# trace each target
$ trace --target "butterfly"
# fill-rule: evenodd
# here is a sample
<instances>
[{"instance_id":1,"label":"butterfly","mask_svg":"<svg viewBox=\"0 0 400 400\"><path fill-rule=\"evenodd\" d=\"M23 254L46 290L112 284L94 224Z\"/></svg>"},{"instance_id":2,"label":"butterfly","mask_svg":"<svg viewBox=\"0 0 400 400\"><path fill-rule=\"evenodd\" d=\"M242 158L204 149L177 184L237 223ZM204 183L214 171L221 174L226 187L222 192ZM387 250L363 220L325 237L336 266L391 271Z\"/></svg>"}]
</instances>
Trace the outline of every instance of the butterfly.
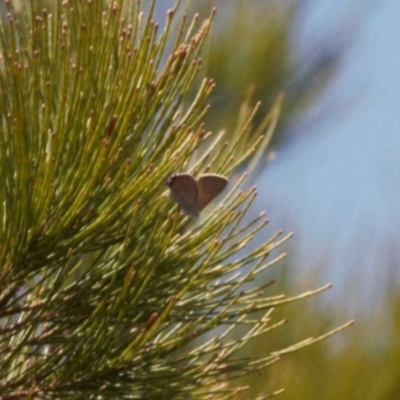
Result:
<instances>
[{"instance_id":1,"label":"butterfly","mask_svg":"<svg viewBox=\"0 0 400 400\"><path fill-rule=\"evenodd\" d=\"M198 216L202 209L217 196L221 193L228 183L228 179L222 176L214 174L209 174L201 175L197 180L191 175L187 173L182 173L170 176L166 182L166 184L170 190L170 197L180 205L182 213L191 216Z\"/></svg>"}]
</instances>

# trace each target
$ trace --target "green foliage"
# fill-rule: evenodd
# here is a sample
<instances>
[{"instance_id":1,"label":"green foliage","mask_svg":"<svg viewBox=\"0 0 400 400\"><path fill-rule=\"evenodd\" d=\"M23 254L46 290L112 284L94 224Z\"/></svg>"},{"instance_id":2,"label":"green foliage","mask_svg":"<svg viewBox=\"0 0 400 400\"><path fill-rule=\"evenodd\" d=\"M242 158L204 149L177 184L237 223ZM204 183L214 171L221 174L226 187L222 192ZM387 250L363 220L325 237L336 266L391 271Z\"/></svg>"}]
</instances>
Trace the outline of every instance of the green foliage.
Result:
<instances>
[{"instance_id":1,"label":"green foliage","mask_svg":"<svg viewBox=\"0 0 400 400\"><path fill-rule=\"evenodd\" d=\"M1 242L0 305L0 398L146 399L229 398L244 388L225 386L228 380L264 368L278 359L281 352L260 352L249 358L240 356L239 350L253 339L279 325L269 320L273 307L296 300L264 295L263 286L253 285L257 275L281 259L282 255L267 261L269 254L289 237L281 238L281 231L257 247L245 248L266 224L263 214L248 223L243 219L256 194L256 189L239 190L246 177L235 172L246 161L254 160L255 149L264 148L271 135L255 137L250 123L254 111L241 118L230 141L224 143L224 136L207 133L202 122L206 108L205 101L215 83L205 78L190 103L185 102L201 65L199 57L213 17L199 23L196 16L190 22L183 17L176 33L171 33L171 22L177 10L170 10L161 33L152 18L152 6L147 14L140 13L140 3L121 0L104 4L99 1L33 1L27 2L6 2L7 14L1 24L0 109ZM177 206L167 199L163 182L171 173L186 170L196 175L209 170L232 177L222 205L194 220L180 216ZM279 109L279 102L261 123L267 129L275 124ZM244 327L248 329L237 341L229 338L233 330ZM311 292L297 298L309 297Z\"/></svg>"},{"instance_id":2,"label":"green foliage","mask_svg":"<svg viewBox=\"0 0 400 400\"><path fill-rule=\"evenodd\" d=\"M384 304L378 305L379 301L370 302L361 312L356 313L354 326L328 341L322 341L288 357L283 357L268 374L267 378L263 383L254 376L243 379L252 389L240 399L255 398L260 393L269 392L279 382L285 389L285 394L282 398L305 400L317 398L323 400L345 400L349 399L364 400L398 400L400 393L399 385L400 379L399 365L400 351L398 333L400 326L400 301L397 288L395 284L385 292ZM350 280L349 289L344 292L342 301L320 307L311 299L306 303L293 303L290 308L276 310L275 318L284 316L289 319L291 329L280 329L268 335L268 339L260 338L252 342L250 351L256 351L262 347L275 348L309 334L330 329L335 325L337 320L348 318L349 310L349 293L354 294L354 281ZM284 292L289 292L294 289L287 285ZM305 283L308 284L315 278L315 274ZM296 281L296 286L302 283Z\"/></svg>"}]
</instances>

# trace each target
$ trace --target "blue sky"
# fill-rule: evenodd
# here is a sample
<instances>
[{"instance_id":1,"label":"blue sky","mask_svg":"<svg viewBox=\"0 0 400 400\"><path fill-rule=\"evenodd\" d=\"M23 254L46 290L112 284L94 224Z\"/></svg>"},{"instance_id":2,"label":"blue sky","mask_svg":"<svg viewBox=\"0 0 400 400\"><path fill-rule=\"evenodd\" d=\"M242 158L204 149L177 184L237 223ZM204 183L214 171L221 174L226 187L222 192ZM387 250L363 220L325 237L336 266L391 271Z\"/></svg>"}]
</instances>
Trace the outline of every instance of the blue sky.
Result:
<instances>
[{"instance_id":1,"label":"blue sky","mask_svg":"<svg viewBox=\"0 0 400 400\"><path fill-rule=\"evenodd\" d=\"M379 282L385 282L388 277L398 279L398 270L400 227L400 86L400 2L396 0L384 0L372 5L365 16L358 33L351 40L351 46L335 83L323 99L331 108L332 114L324 115L321 122L313 126L310 132L281 149L258 181L260 195L257 201L257 208L266 209L274 228L282 227L295 233L289 258L301 274L314 267L324 271L320 282L332 281L337 285L336 294L349 283L362 298ZM301 33L298 38L300 48L312 38L317 38L339 22L338 16L344 3L318 0L308 16L298 28Z\"/></svg>"}]
</instances>

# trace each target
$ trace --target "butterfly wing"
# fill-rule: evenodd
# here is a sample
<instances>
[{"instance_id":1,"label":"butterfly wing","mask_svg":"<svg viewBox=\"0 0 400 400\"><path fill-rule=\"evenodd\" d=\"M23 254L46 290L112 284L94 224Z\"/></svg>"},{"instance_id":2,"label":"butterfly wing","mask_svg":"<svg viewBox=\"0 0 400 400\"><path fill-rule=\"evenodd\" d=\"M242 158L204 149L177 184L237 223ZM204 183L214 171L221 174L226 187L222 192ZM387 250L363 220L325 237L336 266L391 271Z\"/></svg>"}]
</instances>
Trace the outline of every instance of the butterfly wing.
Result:
<instances>
[{"instance_id":1,"label":"butterfly wing","mask_svg":"<svg viewBox=\"0 0 400 400\"><path fill-rule=\"evenodd\" d=\"M197 209L200 211L211 201L217 196L221 193L226 186L228 182L227 178L220 175L212 174L207 174L200 176L197 183L198 187Z\"/></svg>"},{"instance_id":2,"label":"butterfly wing","mask_svg":"<svg viewBox=\"0 0 400 400\"><path fill-rule=\"evenodd\" d=\"M199 211L197 207L198 191L198 186L196 180L189 174L175 174L168 179L166 183L170 190L170 197L180 205L181 209L184 214L193 216L197 216Z\"/></svg>"}]
</instances>

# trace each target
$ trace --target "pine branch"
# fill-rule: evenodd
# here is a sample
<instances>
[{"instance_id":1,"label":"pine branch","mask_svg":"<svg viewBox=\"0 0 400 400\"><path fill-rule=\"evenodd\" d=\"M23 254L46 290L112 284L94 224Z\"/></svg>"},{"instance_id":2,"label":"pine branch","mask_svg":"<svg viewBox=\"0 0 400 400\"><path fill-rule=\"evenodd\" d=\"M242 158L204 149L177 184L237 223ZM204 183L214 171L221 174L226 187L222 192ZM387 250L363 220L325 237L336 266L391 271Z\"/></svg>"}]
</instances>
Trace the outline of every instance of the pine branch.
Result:
<instances>
[{"instance_id":1,"label":"pine branch","mask_svg":"<svg viewBox=\"0 0 400 400\"><path fill-rule=\"evenodd\" d=\"M237 357L238 350L254 338L280 325L269 321L272 308L296 299L266 297L256 282L258 274L283 258L268 259L271 251L288 239L279 233L251 251L243 250L265 226L264 214L247 223L245 215L256 194L255 188L240 192L245 173L229 188L221 205L207 211L197 220L182 216L166 194L163 182L171 173L186 170L196 174L207 170L232 175L243 162L254 160L254 150L264 143L263 137L255 138L249 148L242 145L250 140L252 112L238 124L237 132L227 144L221 144L222 138L206 132L201 120L208 107L204 104L215 83L208 79L201 81L193 98L189 96L201 66L200 53L211 26L213 15L200 24L196 16L188 24L184 16L174 38L171 25L176 9L168 11L162 32L152 17L153 2L147 15L140 12L140 3L121 0L105 4L95 1L60 1L48 4L43 0L27 2L6 1L8 15L1 24L0 106L1 242L0 305L0 399L46 398L103 399L143 399L231 398L240 388L226 389L227 380L265 367L278 360L275 354L254 355L252 359ZM250 328L240 341L230 340L231 331L244 326ZM275 124L279 107L266 120L265 129ZM267 317L258 319L251 315L261 310Z\"/></svg>"}]
</instances>

